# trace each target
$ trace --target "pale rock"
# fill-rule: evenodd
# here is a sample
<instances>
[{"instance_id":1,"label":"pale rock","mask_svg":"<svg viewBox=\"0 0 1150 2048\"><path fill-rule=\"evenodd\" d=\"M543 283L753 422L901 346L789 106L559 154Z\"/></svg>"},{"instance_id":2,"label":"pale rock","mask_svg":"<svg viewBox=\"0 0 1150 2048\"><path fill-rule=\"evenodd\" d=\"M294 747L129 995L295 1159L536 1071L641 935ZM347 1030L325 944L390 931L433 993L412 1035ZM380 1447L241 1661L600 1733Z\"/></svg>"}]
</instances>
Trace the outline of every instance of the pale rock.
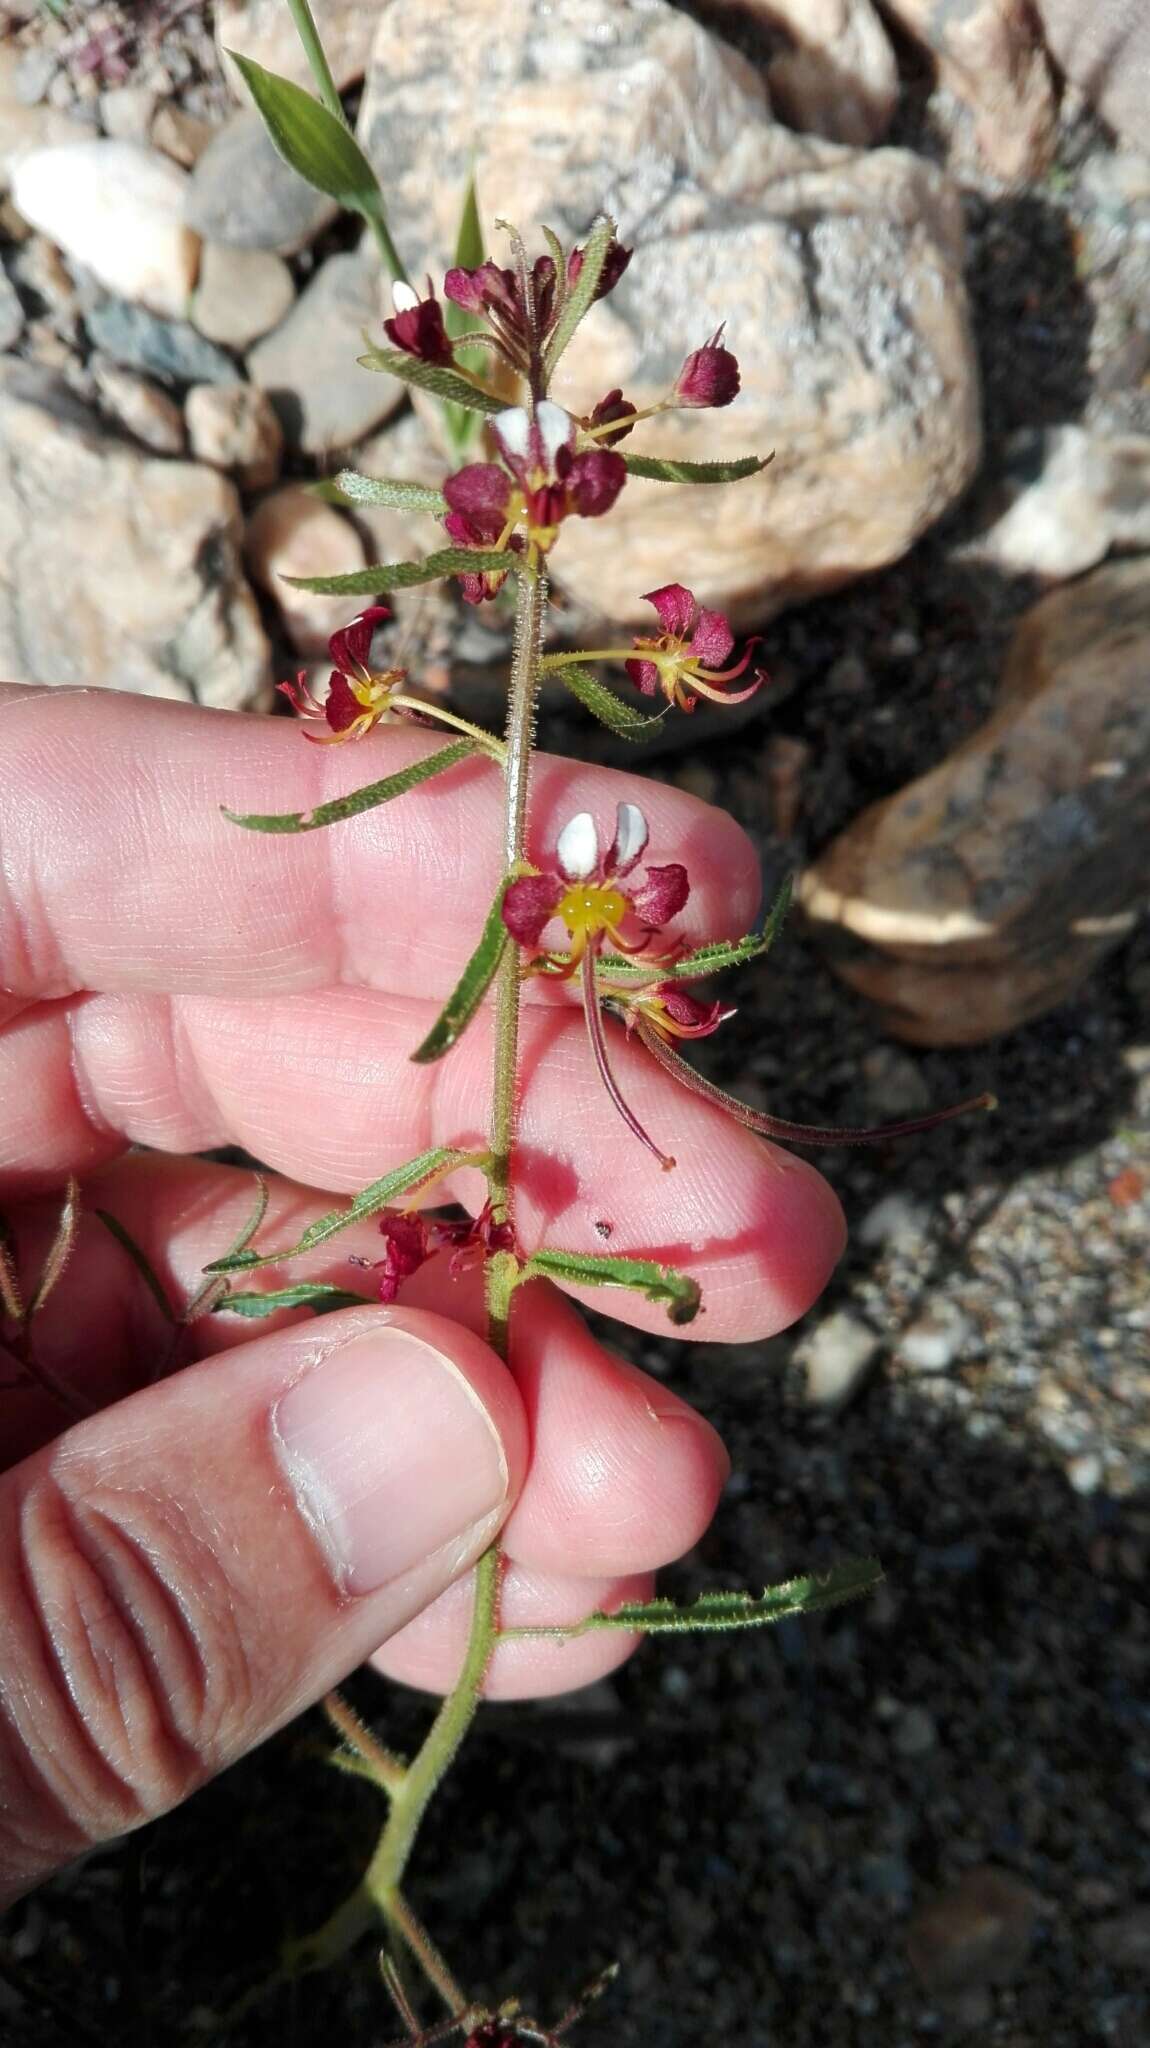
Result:
<instances>
[{"instance_id":1,"label":"pale rock","mask_svg":"<svg viewBox=\"0 0 1150 2048\"><path fill-rule=\"evenodd\" d=\"M12 198L23 217L57 243L72 260L86 267L109 292L161 316L179 318L184 312L196 274L199 240L181 219L186 177L169 159L134 143L96 139L33 152L17 161L12 174Z\"/></svg>"},{"instance_id":2,"label":"pale rock","mask_svg":"<svg viewBox=\"0 0 1150 2048\"><path fill-rule=\"evenodd\" d=\"M929 1241L932 1233L932 1213L929 1206L903 1189L896 1189L879 1198L863 1218L858 1230L859 1241L866 1246L906 1252L918 1250Z\"/></svg>"},{"instance_id":3,"label":"pale rock","mask_svg":"<svg viewBox=\"0 0 1150 2048\"><path fill-rule=\"evenodd\" d=\"M438 490L444 479L444 459L431 440L419 415L410 411L355 449L347 466L367 476L419 483ZM354 521L369 535L373 550L369 559L385 562L417 557L448 545L442 521L433 514L356 503L353 510ZM389 601L399 614L405 599L424 603L432 586L420 586L409 592L396 592Z\"/></svg>"},{"instance_id":4,"label":"pale rock","mask_svg":"<svg viewBox=\"0 0 1150 2048\"><path fill-rule=\"evenodd\" d=\"M45 46L33 44L25 48L17 63L12 80L14 95L24 105L35 106L44 99L59 68L59 59L55 51Z\"/></svg>"},{"instance_id":5,"label":"pale rock","mask_svg":"<svg viewBox=\"0 0 1150 2048\"><path fill-rule=\"evenodd\" d=\"M185 401L185 416L192 455L214 467L233 473L243 491L267 489L279 477L284 441L278 417L265 394L249 384L238 383L231 385L209 384L193 386Z\"/></svg>"},{"instance_id":6,"label":"pale rock","mask_svg":"<svg viewBox=\"0 0 1150 2048\"><path fill-rule=\"evenodd\" d=\"M1007 659L997 707L990 720L936 768L859 816L802 877L799 894L804 912L840 977L878 1006L883 1023L894 1036L920 1045L976 1044L1038 1016L1070 996L1101 958L1131 931L1145 899L1150 810L1150 559L1104 566L1040 600L1019 622Z\"/></svg>"},{"instance_id":7,"label":"pale rock","mask_svg":"<svg viewBox=\"0 0 1150 2048\"><path fill-rule=\"evenodd\" d=\"M398 409L405 396L405 388L397 379L361 368L356 359L364 353L364 331L378 332L380 320L380 270L373 250L365 248L328 257L277 329L257 344L247 357L248 375L275 402L291 448L320 457L355 444Z\"/></svg>"},{"instance_id":8,"label":"pale rock","mask_svg":"<svg viewBox=\"0 0 1150 2048\"><path fill-rule=\"evenodd\" d=\"M930 1904L917 1910L906 1933L911 1965L929 1993L946 1998L1016 1978L1028 1956L1034 1936L1040 1900L1030 1887L1006 1869L983 1865L965 1871L957 1882Z\"/></svg>"},{"instance_id":9,"label":"pale rock","mask_svg":"<svg viewBox=\"0 0 1150 2048\"><path fill-rule=\"evenodd\" d=\"M840 143L862 146L879 142L889 127L900 92L895 54L871 0L721 0L722 7L753 18L786 39L786 46L767 62L766 75L772 106L789 125Z\"/></svg>"},{"instance_id":10,"label":"pale rock","mask_svg":"<svg viewBox=\"0 0 1150 2048\"><path fill-rule=\"evenodd\" d=\"M27 106L18 97L17 83L21 59L18 44L0 39L0 191L7 191L14 165L21 157L46 146L56 146L90 139L90 130L84 123L45 105Z\"/></svg>"},{"instance_id":11,"label":"pale rock","mask_svg":"<svg viewBox=\"0 0 1150 2048\"><path fill-rule=\"evenodd\" d=\"M125 85L108 89L101 94L99 105L101 122L106 135L115 139L143 145L149 141L149 132L158 102L158 94L147 86Z\"/></svg>"},{"instance_id":12,"label":"pale rock","mask_svg":"<svg viewBox=\"0 0 1150 2048\"><path fill-rule=\"evenodd\" d=\"M257 112L238 112L217 132L196 163L188 181L184 219L205 240L236 248L260 249L291 256L309 245L339 214L338 202L313 188L278 155Z\"/></svg>"},{"instance_id":13,"label":"pale rock","mask_svg":"<svg viewBox=\"0 0 1150 2048\"><path fill-rule=\"evenodd\" d=\"M95 393L102 410L136 439L159 455L180 455L185 446L184 422L180 407L168 394L144 377L96 355L89 364Z\"/></svg>"},{"instance_id":14,"label":"pale rock","mask_svg":"<svg viewBox=\"0 0 1150 2048\"><path fill-rule=\"evenodd\" d=\"M223 67L235 96L247 105L249 96L236 67L230 62L227 52L234 51L257 62L266 69L314 90L306 56L284 0L216 0L214 11L217 44ZM370 0L324 0L317 13L325 54L339 92L363 76L379 10Z\"/></svg>"},{"instance_id":15,"label":"pale rock","mask_svg":"<svg viewBox=\"0 0 1150 2048\"><path fill-rule=\"evenodd\" d=\"M115 298L103 301L85 312L85 323L92 341L114 360L124 366L184 383L235 381L236 363L226 352L199 334L188 322L165 320L140 307Z\"/></svg>"},{"instance_id":16,"label":"pale rock","mask_svg":"<svg viewBox=\"0 0 1150 2048\"><path fill-rule=\"evenodd\" d=\"M1004 180L1012 182L1041 177L1053 157L1056 134L1056 100L1050 70L1036 25L1032 0L882 0L887 12L899 26L933 54L939 82L969 109L974 119L976 144L986 165Z\"/></svg>"},{"instance_id":17,"label":"pale rock","mask_svg":"<svg viewBox=\"0 0 1150 2048\"><path fill-rule=\"evenodd\" d=\"M902 1332L896 1348L894 1359L908 1370L918 1374L931 1375L946 1372L968 1349L973 1337L970 1321L958 1305L942 1299Z\"/></svg>"},{"instance_id":18,"label":"pale rock","mask_svg":"<svg viewBox=\"0 0 1150 2048\"><path fill-rule=\"evenodd\" d=\"M202 246L199 279L191 310L192 322L199 332L224 346L242 353L284 320L295 300L295 289L290 270L282 258L270 251L230 248L208 242Z\"/></svg>"},{"instance_id":19,"label":"pale rock","mask_svg":"<svg viewBox=\"0 0 1150 2048\"><path fill-rule=\"evenodd\" d=\"M232 484L196 464L154 459L107 431L59 380L29 363L0 365L0 673L35 682L116 688L234 709L266 705L270 680L268 646L240 562L241 508ZM62 597L61 564L67 564L66 589Z\"/></svg>"},{"instance_id":20,"label":"pale rock","mask_svg":"<svg viewBox=\"0 0 1150 2048\"><path fill-rule=\"evenodd\" d=\"M0 350L12 349L19 340L24 328L24 312L17 290L1 264L0 267Z\"/></svg>"},{"instance_id":21,"label":"pale rock","mask_svg":"<svg viewBox=\"0 0 1150 2048\"><path fill-rule=\"evenodd\" d=\"M813 1407L836 1409L844 1406L859 1389L866 1377L880 1345L879 1336L851 1310L840 1309L825 1317L799 1347L799 1354L805 1367L807 1401Z\"/></svg>"},{"instance_id":22,"label":"pale rock","mask_svg":"<svg viewBox=\"0 0 1150 2048\"><path fill-rule=\"evenodd\" d=\"M246 560L254 582L276 600L293 647L304 657L322 655L330 635L363 608L369 599L324 595L292 588L283 577L343 574L365 566L364 546L352 525L335 508L314 497L299 485L285 485L264 499L249 518L244 543Z\"/></svg>"},{"instance_id":23,"label":"pale rock","mask_svg":"<svg viewBox=\"0 0 1150 2048\"><path fill-rule=\"evenodd\" d=\"M635 430L627 450L699 459L778 451L772 467L749 481L702 490L631 479L609 520L569 520L555 554L555 574L579 604L619 622L650 622L640 593L682 576L741 625L898 558L963 490L979 459L977 376L962 278L963 240L959 193L934 167L902 151L855 152L772 123L762 82L747 61L665 0L541 0L509 14L498 0L393 0L381 16L359 120L360 138L385 179L392 224L415 272L441 271L455 242L457 201L474 160L485 218L513 217L536 239L541 221L572 242L605 207L636 254L619 287L585 321L556 378L555 398L582 413L615 383L640 407L665 395L687 354L724 322L743 369L743 397L723 411L673 414Z\"/></svg>"},{"instance_id":24,"label":"pale rock","mask_svg":"<svg viewBox=\"0 0 1150 2048\"><path fill-rule=\"evenodd\" d=\"M1007 575L1034 575L1057 582L1099 564L1112 549L1150 548L1150 436L1105 436L1074 425L1038 429L1026 429L1009 443L1006 488L1012 503L990 529L963 551L973 558L986 561Z\"/></svg>"},{"instance_id":25,"label":"pale rock","mask_svg":"<svg viewBox=\"0 0 1150 2048\"><path fill-rule=\"evenodd\" d=\"M193 115L182 107L170 101L165 101L158 108L152 121L149 139L154 147L186 169L193 168L217 132L215 124Z\"/></svg>"},{"instance_id":26,"label":"pale rock","mask_svg":"<svg viewBox=\"0 0 1150 2048\"><path fill-rule=\"evenodd\" d=\"M1145 154L1147 146L1147 111L1150 106L1150 12L1142 0L1035 0L1051 53L1064 73L1090 99L1113 129L1134 149Z\"/></svg>"}]
</instances>

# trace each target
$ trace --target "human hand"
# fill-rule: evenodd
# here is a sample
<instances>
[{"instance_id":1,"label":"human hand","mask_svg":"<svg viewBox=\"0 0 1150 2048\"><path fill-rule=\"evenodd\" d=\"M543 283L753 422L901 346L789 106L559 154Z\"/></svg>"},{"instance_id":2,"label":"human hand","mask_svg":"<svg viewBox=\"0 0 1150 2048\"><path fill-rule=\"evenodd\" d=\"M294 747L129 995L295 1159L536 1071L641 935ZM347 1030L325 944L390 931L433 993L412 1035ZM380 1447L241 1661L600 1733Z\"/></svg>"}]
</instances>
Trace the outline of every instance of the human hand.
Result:
<instances>
[{"instance_id":1,"label":"human hand","mask_svg":"<svg viewBox=\"0 0 1150 2048\"><path fill-rule=\"evenodd\" d=\"M369 1654L396 1679L438 1690L453 1681L466 1631L468 1567L503 1529L506 1623L566 1619L649 1591L649 1574L695 1542L711 1517L728 1468L716 1433L669 1390L599 1347L557 1290L533 1281L518 1300L511 1372L485 1346L476 1290L434 1261L411 1281L402 1304L252 1326L215 1314L191 1327L189 1368L154 1385L170 1336L134 1265L89 1214L66 1274L34 1326L39 1358L86 1419L21 1383L0 1393L0 1904L82 1850L164 1810L329 1689ZM487 1105L488 1025L481 1018L441 1068L408 1064L474 942L498 876L500 779L480 761L314 838L247 837L218 808L302 809L351 785L345 749L307 748L287 721L250 719L95 691L0 688L0 1204L32 1274L49 1242L65 1176L127 1227L179 1304L251 1209L251 1175L179 1155L235 1142L274 1167L267 1239L290 1242L313 1216L426 1145L477 1137ZM525 1041L519 1237L597 1251L607 1221L615 1248L686 1264L703 1285L705 1314L688 1333L713 1342L766 1338L811 1305L841 1251L843 1222L833 1193L806 1162L767 1147L619 1042L615 1062L648 1129L672 1136L679 1169L663 1175L621 1129L595 1075L579 1013L561 991L532 987ZM692 940L748 929L758 897L754 853L732 821L676 790L543 757L534 780L534 852L551 852L559 819L641 797L659 856L687 860L694 888L681 926ZM630 1638L594 1635L567 1644L516 1642L497 1649L487 1691L505 1697L584 1685L628 1654ZM366 1223L292 1273L346 1281L348 1252L378 1258L380 1236ZM438 742L398 727L370 740L371 772L387 774ZM594 1299L634 1326L664 1328L661 1311L620 1290ZM460 1175L451 1192L474 1198L480 1177Z\"/></svg>"}]
</instances>

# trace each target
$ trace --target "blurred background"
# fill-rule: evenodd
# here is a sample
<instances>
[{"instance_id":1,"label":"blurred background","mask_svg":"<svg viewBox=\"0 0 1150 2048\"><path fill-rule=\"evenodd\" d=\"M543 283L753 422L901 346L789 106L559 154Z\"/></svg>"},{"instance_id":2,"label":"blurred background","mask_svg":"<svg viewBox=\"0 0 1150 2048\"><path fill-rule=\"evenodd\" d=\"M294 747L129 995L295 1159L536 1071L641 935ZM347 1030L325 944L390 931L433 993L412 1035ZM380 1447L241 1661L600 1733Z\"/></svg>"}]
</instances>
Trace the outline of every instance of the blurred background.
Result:
<instances>
[{"instance_id":1,"label":"blurred background","mask_svg":"<svg viewBox=\"0 0 1150 2048\"><path fill-rule=\"evenodd\" d=\"M555 645L643 627L642 591L678 579L762 641L771 685L740 710L667 720L646 766L735 814L761 847L767 890L794 873L801 907L766 965L741 977L738 1016L705 1050L709 1072L761 1107L804 1121L888 1121L990 1087L1000 1110L878 1154L821 1156L847 1208L853 1243L826 1297L795 1332L741 1351L610 1334L697 1402L727 1435L736 1470L715 1528L666 1589L761 1583L876 1551L888 1580L868 1604L766 1636L649 1645L617 1678L564 1701L487 1711L424 1836L414 1892L470 1982L551 2017L611 1958L624 1974L580 2031L645 2048L905 2048L930 2040L1133 2048L1150 2040L1150 1295L1145 1246L1150 1197L1150 6L1110 0L316 0L327 51L412 275L443 273L473 166L482 213L576 240L604 207L636 258L581 331L556 394L578 410L615 383L644 404L724 319L744 375L738 404L636 431L636 453L776 456L754 480L701 493L631 479L611 521L571 521L556 556ZM45 684L89 683L252 712L272 709L274 679L315 667L349 603L287 591L282 575L347 570L435 545L433 520L321 503L305 487L342 466L437 484L448 465L436 415L354 363L389 294L361 228L280 164L222 49L307 80L283 0L28 0L0 6L0 673ZM394 2034L369 1944L337 1972L270 1995L241 2020L219 2017L353 1886L375 1824L369 1792L329 1770L320 1725L301 1723L161 1827L48 1886L0 1932L0 2039L16 2048L80 2041L379 2044ZM504 612L468 612L449 589L401 594L387 645L423 686L497 717L510 633ZM426 1704L362 1677L356 1702L403 1749L426 1719ZM546 744L603 761L624 755L568 701L548 710Z\"/></svg>"}]
</instances>

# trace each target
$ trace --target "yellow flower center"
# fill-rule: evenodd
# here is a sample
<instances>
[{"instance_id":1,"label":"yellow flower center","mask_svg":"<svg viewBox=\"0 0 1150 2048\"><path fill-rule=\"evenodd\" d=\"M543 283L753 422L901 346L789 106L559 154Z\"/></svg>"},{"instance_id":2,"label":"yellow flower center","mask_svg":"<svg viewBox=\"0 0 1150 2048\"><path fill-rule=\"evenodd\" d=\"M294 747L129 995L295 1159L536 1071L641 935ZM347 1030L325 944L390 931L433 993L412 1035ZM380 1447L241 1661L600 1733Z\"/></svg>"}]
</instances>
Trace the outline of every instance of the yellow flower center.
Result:
<instances>
[{"instance_id":1,"label":"yellow flower center","mask_svg":"<svg viewBox=\"0 0 1150 2048\"><path fill-rule=\"evenodd\" d=\"M566 926L574 944L575 952L582 952L588 941L602 931L616 928L626 915L627 901L623 893L615 886L579 881L567 891L558 906L558 915Z\"/></svg>"},{"instance_id":2,"label":"yellow flower center","mask_svg":"<svg viewBox=\"0 0 1150 2048\"><path fill-rule=\"evenodd\" d=\"M386 709L387 702L394 689L404 678L404 671L392 670L381 672L362 672L358 675L348 674L348 680L353 696L366 712Z\"/></svg>"}]
</instances>

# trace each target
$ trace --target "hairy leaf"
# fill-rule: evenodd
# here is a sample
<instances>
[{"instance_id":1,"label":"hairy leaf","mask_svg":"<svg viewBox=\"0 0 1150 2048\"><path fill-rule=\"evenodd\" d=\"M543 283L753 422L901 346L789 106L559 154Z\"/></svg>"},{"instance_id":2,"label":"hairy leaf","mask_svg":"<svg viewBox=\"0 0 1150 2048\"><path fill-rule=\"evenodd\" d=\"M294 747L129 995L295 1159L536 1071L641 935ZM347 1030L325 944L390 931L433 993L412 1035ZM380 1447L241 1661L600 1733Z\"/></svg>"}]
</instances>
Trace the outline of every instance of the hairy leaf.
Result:
<instances>
[{"instance_id":1,"label":"hairy leaf","mask_svg":"<svg viewBox=\"0 0 1150 2048\"><path fill-rule=\"evenodd\" d=\"M232 822L246 829L272 834L291 834L317 829L357 815L402 794L454 766L478 751L470 740L459 740L392 775L316 807L312 811L278 814L237 814L221 805L222 814Z\"/></svg>"},{"instance_id":2,"label":"hairy leaf","mask_svg":"<svg viewBox=\"0 0 1150 2048\"><path fill-rule=\"evenodd\" d=\"M878 1559L852 1560L822 1573L803 1576L764 1590L759 1596L733 1591L708 1592L683 1605L663 1596L650 1601L625 1603L612 1612L596 1611L579 1622L550 1629L544 1626L513 1629L503 1632L505 1638L573 1637L606 1630L665 1634L698 1631L721 1631L769 1626L787 1618L819 1612L872 1592L885 1577Z\"/></svg>"},{"instance_id":3,"label":"hairy leaf","mask_svg":"<svg viewBox=\"0 0 1150 2048\"><path fill-rule=\"evenodd\" d=\"M446 500L438 490L412 482L398 479L373 479L352 470L341 470L334 478L309 487L312 495L327 496L339 502L360 503L442 515L447 509Z\"/></svg>"},{"instance_id":4,"label":"hairy leaf","mask_svg":"<svg viewBox=\"0 0 1150 2048\"><path fill-rule=\"evenodd\" d=\"M287 1261L316 1249L351 1225L387 1207L394 1200L440 1178L459 1165L475 1163L477 1155L452 1148L433 1148L404 1163L359 1192L346 1204L324 1214L307 1227L296 1244L261 1255L247 1249L236 1249L203 1269L210 1274L246 1271Z\"/></svg>"},{"instance_id":5,"label":"hairy leaf","mask_svg":"<svg viewBox=\"0 0 1150 2048\"><path fill-rule=\"evenodd\" d=\"M457 984L425 1039L410 1057L415 1064L429 1064L438 1060L458 1041L479 1007L499 966L510 937L502 918L502 907L507 884L506 880L500 885L488 914L480 939Z\"/></svg>"},{"instance_id":6,"label":"hairy leaf","mask_svg":"<svg viewBox=\"0 0 1150 2048\"><path fill-rule=\"evenodd\" d=\"M373 347L357 360L361 367L390 374L407 383L430 392L435 396L471 411L494 415L506 409L506 401L489 392L477 388L450 366L428 363L403 351Z\"/></svg>"},{"instance_id":7,"label":"hairy leaf","mask_svg":"<svg viewBox=\"0 0 1150 2048\"><path fill-rule=\"evenodd\" d=\"M249 1319L258 1319L270 1316L283 1309L310 1307L317 1315L346 1307L373 1303L373 1297L324 1283L309 1282L267 1292L244 1292L226 1293L217 1305L217 1312L233 1313Z\"/></svg>"},{"instance_id":8,"label":"hairy leaf","mask_svg":"<svg viewBox=\"0 0 1150 2048\"><path fill-rule=\"evenodd\" d=\"M275 148L293 170L314 187L338 200L344 208L366 214L380 211L382 203L376 176L349 127L299 85L264 68L251 58L229 50L246 83Z\"/></svg>"},{"instance_id":9,"label":"hairy leaf","mask_svg":"<svg viewBox=\"0 0 1150 2048\"><path fill-rule=\"evenodd\" d=\"M551 676L564 684L584 707L615 734L629 741L638 742L658 731L666 714L647 715L638 711L608 688L587 668L574 664L550 670Z\"/></svg>"},{"instance_id":10,"label":"hairy leaf","mask_svg":"<svg viewBox=\"0 0 1150 2048\"><path fill-rule=\"evenodd\" d=\"M55 1233L26 1312L28 1321L43 1307L62 1275L73 1250L81 1213L79 1185L75 1178L70 1176Z\"/></svg>"},{"instance_id":11,"label":"hairy leaf","mask_svg":"<svg viewBox=\"0 0 1150 2048\"><path fill-rule=\"evenodd\" d=\"M565 349L593 301L599 284L608 250L615 234L615 222L605 215L599 217L593 226L584 245L582 269L574 285L569 291L544 357L545 378L549 381Z\"/></svg>"},{"instance_id":12,"label":"hairy leaf","mask_svg":"<svg viewBox=\"0 0 1150 2048\"><path fill-rule=\"evenodd\" d=\"M788 877L781 886L761 930L747 934L736 940L711 941L660 968L660 979L693 981L767 955L777 937L790 905L793 881ZM604 981L615 984L650 981L652 968L640 958L632 959L609 954L601 957L597 964L597 973Z\"/></svg>"},{"instance_id":13,"label":"hairy leaf","mask_svg":"<svg viewBox=\"0 0 1150 2048\"><path fill-rule=\"evenodd\" d=\"M308 577L284 577L284 581L295 587L324 594L369 595L413 586L457 574L515 570L517 558L513 552L464 548L452 548L439 551L419 561L372 565L362 570L333 575Z\"/></svg>"},{"instance_id":14,"label":"hairy leaf","mask_svg":"<svg viewBox=\"0 0 1150 2048\"><path fill-rule=\"evenodd\" d=\"M675 483L710 485L740 480L761 471L774 459L773 452L765 458L750 456L724 461L702 463L670 458L662 458L629 454L620 449L628 474L645 479Z\"/></svg>"},{"instance_id":15,"label":"hairy leaf","mask_svg":"<svg viewBox=\"0 0 1150 2048\"><path fill-rule=\"evenodd\" d=\"M561 1250L544 1249L534 1253L524 1268L524 1278L539 1274L581 1285L626 1287L665 1307L670 1321L679 1326L692 1322L700 1309L701 1293L698 1282L673 1268L655 1261L602 1254L592 1254Z\"/></svg>"}]
</instances>

